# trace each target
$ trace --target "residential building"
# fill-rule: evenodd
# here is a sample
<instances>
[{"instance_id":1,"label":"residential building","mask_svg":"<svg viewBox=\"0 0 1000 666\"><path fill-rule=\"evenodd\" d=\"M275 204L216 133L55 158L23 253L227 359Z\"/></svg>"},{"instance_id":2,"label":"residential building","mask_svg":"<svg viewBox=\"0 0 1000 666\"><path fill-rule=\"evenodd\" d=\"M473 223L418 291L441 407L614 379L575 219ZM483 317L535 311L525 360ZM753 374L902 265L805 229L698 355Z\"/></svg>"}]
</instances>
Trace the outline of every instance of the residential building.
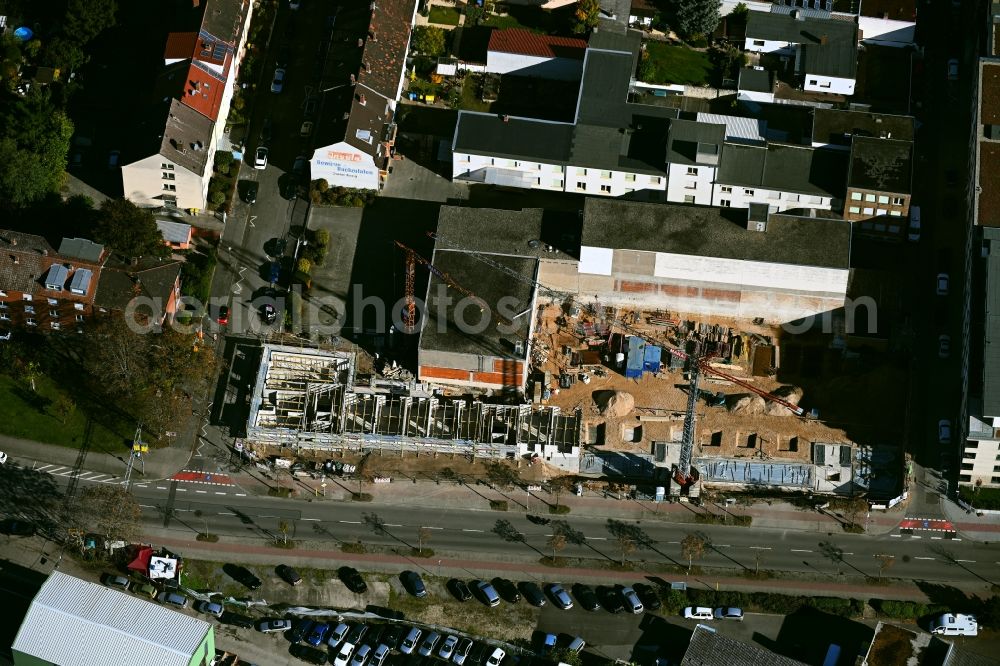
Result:
<instances>
[{"instance_id":1,"label":"residential building","mask_svg":"<svg viewBox=\"0 0 1000 666\"><path fill-rule=\"evenodd\" d=\"M253 8L252 0L205 0L198 32L170 33L164 51L164 67L154 87L153 102L145 114L138 114L141 120L137 129L139 144L123 152L122 175L124 196L140 206L153 207L169 206L184 209L205 209L216 150L229 149L224 131L245 50Z\"/></svg>"},{"instance_id":2,"label":"residential building","mask_svg":"<svg viewBox=\"0 0 1000 666\"><path fill-rule=\"evenodd\" d=\"M629 16L629 25L642 28L648 28L652 27L654 19L659 13L659 10L651 0L631 0Z\"/></svg>"},{"instance_id":3,"label":"residential building","mask_svg":"<svg viewBox=\"0 0 1000 666\"><path fill-rule=\"evenodd\" d=\"M136 264L110 261L104 267L97 288L95 303L101 313L112 312L133 312L150 317L153 322L161 325L171 320L178 309L181 293L182 262L168 259L143 258Z\"/></svg>"},{"instance_id":4,"label":"residential building","mask_svg":"<svg viewBox=\"0 0 1000 666\"><path fill-rule=\"evenodd\" d=\"M193 237L193 228L191 225L170 220L157 219L156 224L164 240L164 243L173 250L186 250L191 248Z\"/></svg>"},{"instance_id":5,"label":"residential building","mask_svg":"<svg viewBox=\"0 0 1000 666\"><path fill-rule=\"evenodd\" d=\"M52 664L63 666L93 666L99 664L129 664L137 666L210 666L215 658L215 645L213 624L127 593L65 574L54 570L33 599L14 640L11 650L15 666L37 666Z\"/></svg>"},{"instance_id":6,"label":"residential building","mask_svg":"<svg viewBox=\"0 0 1000 666\"><path fill-rule=\"evenodd\" d=\"M774 74L759 66L740 68L737 83L737 99L742 102L774 103L775 82Z\"/></svg>"},{"instance_id":7,"label":"residential building","mask_svg":"<svg viewBox=\"0 0 1000 666\"><path fill-rule=\"evenodd\" d=\"M705 624L696 624L679 666L705 666L710 664L714 666L805 666L804 663L769 651L755 644L739 641L720 633L716 629Z\"/></svg>"},{"instance_id":8,"label":"residential building","mask_svg":"<svg viewBox=\"0 0 1000 666\"><path fill-rule=\"evenodd\" d=\"M489 73L536 77L555 80L577 80L581 79L583 60L588 43L583 39L541 35L522 28L493 30L490 35L487 51L487 59L485 71Z\"/></svg>"},{"instance_id":9,"label":"residential building","mask_svg":"<svg viewBox=\"0 0 1000 666\"><path fill-rule=\"evenodd\" d=\"M721 157L727 128L724 124L675 119L670 122L667 138L666 159L668 173L667 184L667 200L692 204L710 205L712 200L712 191Z\"/></svg>"},{"instance_id":10,"label":"residential building","mask_svg":"<svg viewBox=\"0 0 1000 666\"><path fill-rule=\"evenodd\" d=\"M845 219L860 223L861 232L901 240L906 231L912 192L913 164L913 143L908 141L855 136L852 140L844 214Z\"/></svg>"},{"instance_id":11,"label":"residential building","mask_svg":"<svg viewBox=\"0 0 1000 666\"><path fill-rule=\"evenodd\" d=\"M788 59L792 64L794 75L805 91L830 93L847 96L854 94L856 80L858 47L858 27L857 22L815 17L800 9L795 9L787 13L752 11L748 15L744 48L752 53L773 55Z\"/></svg>"},{"instance_id":12,"label":"residential building","mask_svg":"<svg viewBox=\"0 0 1000 666\"><path fill-rule=\"evenodd\" d=\"M100 278L103 263L107 256L103 246L81 239L64 239L58 253L43 237L3 229L0 234L0 324L10 328L21 327L39 331L62 330L76 330L92 315L97 283Z\"/></svg>"},{"instance_id":13,"label":"residential building","mask_svg":"<svg viewBox=\"0 0 1000 666\"><path fill-rule=\"evenodd\" d=\"M325 179L330 186L374 190L379 189L387 176L396 134L395 111L404 83L406 72L406 59L417 8L417 0L381 0L370 7L366 5L341 10L371 14L367 35L359 39L361 48L360 60L354 69L345 69L342 61L331 62L328 68L324 59L324 71L318 95L312 98L312 104L319 107L319 121L315 131L314 148L310 161L312 180ZM328 42L336 34L334 27L330 25Z\"/></svg>"}]
</instances>

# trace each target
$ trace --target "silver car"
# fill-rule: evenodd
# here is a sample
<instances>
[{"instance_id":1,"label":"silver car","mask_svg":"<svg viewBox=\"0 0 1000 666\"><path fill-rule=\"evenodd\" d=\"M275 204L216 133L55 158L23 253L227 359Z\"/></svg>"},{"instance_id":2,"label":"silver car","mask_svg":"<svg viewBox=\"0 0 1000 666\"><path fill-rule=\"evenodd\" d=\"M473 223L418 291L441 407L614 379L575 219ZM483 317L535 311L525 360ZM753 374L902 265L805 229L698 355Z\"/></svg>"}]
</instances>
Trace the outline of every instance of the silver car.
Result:
<instances>
[{"instance_id":1,"label":"silver car","mask_svg":"<svg viewBox=\"0 0 1000 666\"><path fill-rule=\"evenodd\" d=\"M450 635L445 638L438 652L438 656L443 660L447 660L451 659L459 639L455 635Z\"/></svg>"},{"instance_id":2,"label":"silver car","mask_svg":"<svg viewBox=\"0 0 1000 666\"><path fill-rule=\"evenodd\" d=\"M418 651L419 655L426 657L431 655L441 638L441 635L437 632L432 632L426 636Z\"/></svg>"},{"instance_id":3,"label":"silver car","mask_svg":"<svg viewBox=\"0 0 1000 666\"><path fill-rule=\"evenodd\" d=\"M285 68L277 68L274 73L271 85L271 93L282 93L286 72Z\"/></svg>"},{"instance_id":4,"label":"silver car","mask_svg":"<svg viewBox=\"0 0 1000 666\"><path fill-rule=\"evenodd\" d=\"M452 656L452 661L459 666L464 666L466 659L470 652L474 642L468 638L460 638Z\"/></svg>"},{"instance_id":5,"label":"silver car","mask_svg":"<svg viewBox=\"0 0 1000 666\"><path fill-rule=\"evenodd\" d=\"M625 602L625 607L634 614L640 614L644 612L644 607L637 594L633 588L629 587L622 587L620 592Z\"/></svg>"}]
</instances>

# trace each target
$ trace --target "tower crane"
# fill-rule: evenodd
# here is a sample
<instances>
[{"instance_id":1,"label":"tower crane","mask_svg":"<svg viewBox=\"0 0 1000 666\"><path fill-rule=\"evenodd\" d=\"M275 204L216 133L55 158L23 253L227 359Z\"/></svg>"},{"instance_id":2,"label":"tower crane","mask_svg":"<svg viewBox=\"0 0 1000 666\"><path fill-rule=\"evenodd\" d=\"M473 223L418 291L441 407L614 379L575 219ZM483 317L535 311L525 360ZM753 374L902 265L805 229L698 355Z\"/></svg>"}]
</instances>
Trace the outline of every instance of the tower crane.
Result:
<instances>
[{"instance_id":1,"label":"tower crane","mask_svg":"<svg viewBox=\"0 0 1000 666\"><path fill-rule=\"evenodd\" d=\"M691 459L693 453L698 385L701 373L712 375L728 381L768 400L785 407L797 416L803 416L804 408L711 366L708 357L698 355L697 348L692 355L668 345L631 325L615 317L610 323L632 335L638 337L648 343L661 347L670 354L686 363L689 376L689 392L683 432L680 459L675 472L675 479L683 485L691 481ZM561 302L573 302L582 308L584 304L577 300L575 295L548 287L511 269L492 259L483 253L463 248L434 232L427 232L429 237L437 241L468 253L480 261L508 274L511 278L531 284L539 291Z\"/></svg>"}]
</instances>

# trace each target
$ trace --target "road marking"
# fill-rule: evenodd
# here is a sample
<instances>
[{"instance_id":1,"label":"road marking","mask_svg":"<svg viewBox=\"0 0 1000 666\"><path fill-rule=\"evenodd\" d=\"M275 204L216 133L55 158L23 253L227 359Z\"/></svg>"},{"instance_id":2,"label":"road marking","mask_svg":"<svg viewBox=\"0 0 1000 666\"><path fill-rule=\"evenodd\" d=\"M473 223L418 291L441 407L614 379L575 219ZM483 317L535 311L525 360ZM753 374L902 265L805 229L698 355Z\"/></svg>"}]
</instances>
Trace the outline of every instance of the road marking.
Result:
<instances>
[{"instance_id":1,"label":"road marking","mask_svg":"<svg viewBox=\"0 0 1000 666\"><path fill-rule=\"evenodd\" d=\"M666 543L671 544L678 544L681 542L677 541L669 541Z\"/></svg>"},{"instance_id":2,"label":"road marking","mask_svg":"<svg viewBox=\"0 0 1000 666\"><path fill-rule=\"evenodd\" d=\"M914 557L914 559L920 560L933 561L936 559L932 557L920 557Z\"/></svg>"},{"instance_id":3,"label":"road marking","mask_svg":"<svg viewBox=\"0 0 1000 666\"><path fill-rule=\"evenodd\" d=\"M339 520L338 522L342 523L351 524L361 524L361 521L355 521Z\"/></svg>"},{"instance_id":4,"label":"road marking","mask_svg":"<svg viewBox=\"0 0 1000 666\"><path fill-rule=\"evenodd\" d=\"M922 536L916 535L914 535L910 538L915 539L922 539Z\"/></svg>"},{"instance_id":5,"label":"road marking","mask_svg":"<svg viewBox=\"0 0 1000 666\"><path fill-rule=\"evenodd\" d=\"M956 562L967 563L976 563L976 561L964 559L957 559Z\"/></svg>"},{"instance_id":6,"label":"road marking","mask_svg":"<svg viewBox=\"0 0 1000 666\"><path fill-rule=\"evenodd\" d=\"M156 508L156 506L154 505L144 505L140 504L139 506L143 508Z\"/></svg>"},{"instance_id":7,"label":"road marking","mask_svg":"<svg viewBox=\"0 0 1000 666\"><path fill-rule=\"evenodd\" d=\"M53 466L52 464L47 464L33 469L37 470L35 471L40 471L44 470Z\"/></svg>"},{"instance_id":8,"label":"road marking","mask_svg":"<svg viewBox=\"0 0 1000 666\"><path fill-rule=\"evenodd\" d=\"M715 548L730 547L732 546L728 544L713 544ZM672 543L680 543L678 542L669 542Z\"/></svg>"},{"instance_id":9,"label":"road marking","mask_svg":"<svg viewBox=\"0 0 1000 666\"><path fill-rule=\"evenodd\" d=\"M230 516L234 516L237 514L226 512L218 512L217 515L225 515Z\"/></svg>"},{"instance_id":10,"label":"road marking","mask_svg":"<svg viewBox=\"0 0 1000 666\"><path fill-rule=\"evenodd\" d=\"M321 520L322 519L316 518L302 518L299 520L304 521L310 521L317 522Z\"/></svg>"},{"instance_id":11,"label":"road marking","mask_svg":"<svg viewBox=\"0 0 1000 666\"><path fill-rule=\"evenodd\" d=\"M156 485L156 489L159 490L167 490L167 487L157 486Z\"/></svg>"},{"instance_id":12,"label":"road marking","mask_svg":"<svg viewBox=\"0 0 1000 666\"><path fill-rule=\"evenodd\" d=\"M187 492L187 489L185 488L177 488L176 490L179 492Z\"/></svg>"},{"instance_id":13,"label":"road marking","mask_svg":"<svg viewBox=\"0 0 1000 666\"><path fill-rule=\"evenodd\" d=\"M421 526L421 530L422 529L443 530L445 528L440 527L430 526Z\"/></svg>"},{"instance_id":14,"label":"road marking","mask_svg":"<svg viewBox=\"0 0 1000 666\"><path fill-rule=\"evenodd\" d=\"M141 488L148 488L148 485L140 484L136 484L135 488L136 487Z\"/></svg>"},{"instance_id":15,"label":"road marking","mask_svg":"<svg viewBox=\"0 0 1000 666\"><path fill-rule=\"evenodd\" d=\"M225 495L228 493L217 491L215 491L214 495Z\"/></svg>"},{"instance_id":16,"label":"road marking","mask_svg":"<svg viewBox=\"0 0 1000 666\"><path fill-rule=\"evenodd\" d=\"M844 552L840 554L843 556L844 555L854 555L854 553L852 552Z\"/></svg>"},{"instance_id":17,"label":"road marking","mask_svg":"<svg viewBox=\"0 0 1000 666\"><path fill-rule=\"evenodd\" d=\"M943 538L939 536L931 536L930 539L935 540L940 540Z\"/></svg>"},{"instance_id":18,"label":"road marking","mask_svg":"<svg viewBox=\"0 0 1000 666\"><path fill-rule=\"evenodd\" d=\"M236 496L242 497L246 497L247 495L244 493L237 493Z\"/></svg>"},{"instance_id":19,"label":"road marking","mask_svg":"<svg viewBox=\"0 0 1000 666\"><path fill-rule=\"evenodd\" d=\"M56 474L58 471L68 469L64 466L60 466L56 467L51 468L53 469L48 470L48 473L52 474Z\"/></svg>"},{"instance_id":20,"label":"road marking","mask_svg":"<svg viewBox=\"0 0 1000 666\"><path fill-rule=\"evenodd\" d=\"M812 550L804 549L791 549L791 552L810 553L814 552Z\"/></svg>"},{"instance_id":21,"label":"road marking","mask_svg":"<svg viewBox=\"0 0 1000 666\"><path fill-rule=\"evenodd\" d=\"M462 529L463 532L477 532L481 533L485 531L484 530L478 529Z\"/></svg>"},{"instance_id":22,"label":"road marking","mask_svg":"<svg viewBox=\"0 0 1000 666\"><path fill-rule=\"evenodd\" d=\"M386 524L383 526L388 527L402 527L402 525L400 524Z\"/></svg>"},{"instance_id":23,"label":"road marking","mask_svg":"<svg viewBox=\"0 0 1000 666\"><path fill-rule=\"evenodd\" d=\"M590 540L607 540L607 538L603 537L595 537L585 536L585 539Z\"/></svg>"},{"instance_id":24,"label":"road marking","mask_svg":"<svg viewBox=\"0 0 1000 666\"><path fill-rule=\"evenodd\" d=\"M888 536L896 538L900 538L903 536L899 534L891 534Z\"/></svg>"},{"instance_id":25,"label":"road marking","mask_svg":"<svg viewBox=\"0 0 1000 666\"><path fill-rule=\"evenodd\" d=\"M764 550L769 550L772 548L770 547L752 546L748 547L751 549Z\"/></svg>"},{"instance_id":26,"label":"road marking","mask_svg":"<svg viewBox=\"0 0 1000 666\"><path fill-rule=\"evenodd\" d=\"M196 493L201 494L207 494L208 491L202 490L195 490Z\"/></svg>"}]
</instances>

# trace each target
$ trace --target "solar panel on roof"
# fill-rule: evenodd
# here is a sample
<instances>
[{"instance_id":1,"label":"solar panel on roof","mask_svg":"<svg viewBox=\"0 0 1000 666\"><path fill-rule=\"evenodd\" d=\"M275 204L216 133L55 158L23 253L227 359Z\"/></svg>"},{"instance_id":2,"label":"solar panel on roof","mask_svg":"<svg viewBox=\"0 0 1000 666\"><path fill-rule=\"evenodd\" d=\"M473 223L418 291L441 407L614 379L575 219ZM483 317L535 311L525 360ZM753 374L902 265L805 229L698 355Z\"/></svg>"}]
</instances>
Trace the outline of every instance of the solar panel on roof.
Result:
<instances>
[{"instance_id":1,"label":"solar panel on roof","mask_svg":"<svg viewBox=\"0 0 1000 666\"><path fill-rule=\"evenodd\" d=\"M223 43L217 43L214 47L212 54L213 58L218 59L222 59L226 52L226 45Z\"/></svg>"}]
</instances>

